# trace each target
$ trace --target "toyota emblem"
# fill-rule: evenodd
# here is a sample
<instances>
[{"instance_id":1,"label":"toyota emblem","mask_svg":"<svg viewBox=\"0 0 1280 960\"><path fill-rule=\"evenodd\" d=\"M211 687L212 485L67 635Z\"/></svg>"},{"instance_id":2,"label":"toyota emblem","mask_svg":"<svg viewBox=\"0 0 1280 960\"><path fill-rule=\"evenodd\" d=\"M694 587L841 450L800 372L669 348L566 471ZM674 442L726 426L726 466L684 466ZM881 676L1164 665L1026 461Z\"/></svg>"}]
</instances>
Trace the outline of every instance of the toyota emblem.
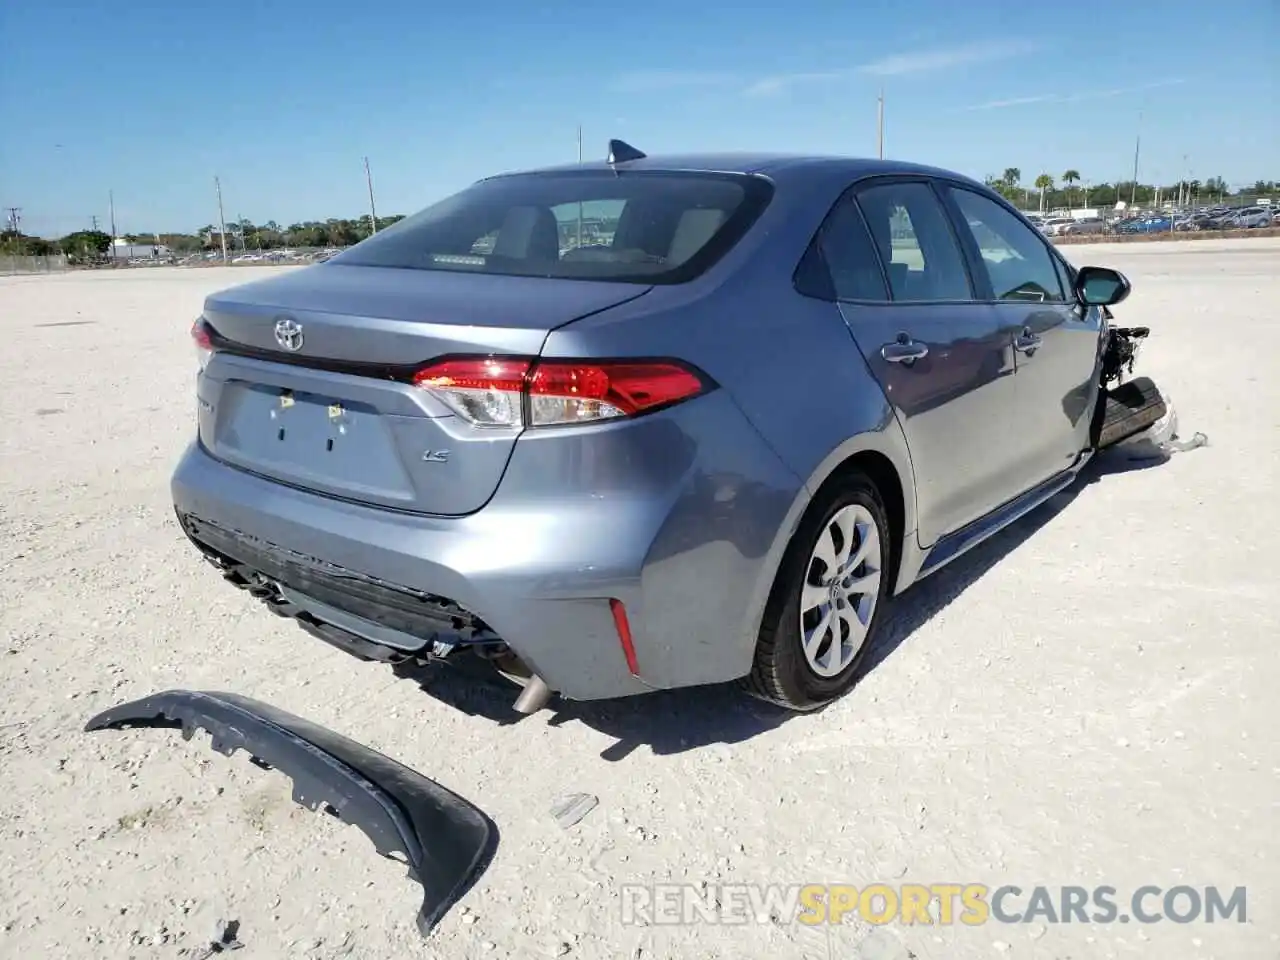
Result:
<instances>
[{"instance_id":1,"label":"toyota emblem","mask_svg":"<svg viewBox=\"0 0 1280 960\"><path fill-rule=\"evenodd\" d=\"M302 348L304 340L302 326L292 318L282 317L275 322L274 333L275 339L282 348L291 352L295 352Z\"/></svg>"}]
</instances>

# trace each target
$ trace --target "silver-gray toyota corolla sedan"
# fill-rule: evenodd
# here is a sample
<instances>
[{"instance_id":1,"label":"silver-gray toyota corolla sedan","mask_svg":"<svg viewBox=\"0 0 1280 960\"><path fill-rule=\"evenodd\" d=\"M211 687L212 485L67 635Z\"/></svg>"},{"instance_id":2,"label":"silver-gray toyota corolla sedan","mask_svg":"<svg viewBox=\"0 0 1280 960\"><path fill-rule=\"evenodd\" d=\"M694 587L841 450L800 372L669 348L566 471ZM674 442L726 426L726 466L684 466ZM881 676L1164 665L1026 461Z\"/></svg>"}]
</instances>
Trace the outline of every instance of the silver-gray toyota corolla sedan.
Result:
<instances>
[{"instance_id":1,"label":"silver-gray toyota corolla sedan","mask_svg":"<svg viewBox=\"0 0 1280 960\"><path fill-rule=\"evenodd\" d=\"M490 177L323 262L210 295L192 332L199 351L198 435L174 472L171 491L184 532L226 577L321 638L365 659L391 661L481 655L524 686L517 707L534 710L552 693L585 700L742 678L753 693L794 709L813 709L851 688L893 597L1066 486L1097 446L1106 406L1107 307L1128 294L1125 277L1104 268L1075 269L1006 201L976 181L942 170L887 161L785 156L652 157L616 140L606 162Z\"/></svg>"}]
</instances>

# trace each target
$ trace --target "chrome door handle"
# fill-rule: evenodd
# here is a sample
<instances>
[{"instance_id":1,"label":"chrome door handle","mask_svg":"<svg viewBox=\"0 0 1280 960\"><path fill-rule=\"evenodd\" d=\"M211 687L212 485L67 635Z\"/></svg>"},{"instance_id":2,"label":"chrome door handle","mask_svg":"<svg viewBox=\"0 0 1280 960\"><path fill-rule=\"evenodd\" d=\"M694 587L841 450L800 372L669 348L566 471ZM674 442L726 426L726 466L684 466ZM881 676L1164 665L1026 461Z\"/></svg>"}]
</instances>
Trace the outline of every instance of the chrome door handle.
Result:
<instances>
[{"instance_id":1,"label":"chrome door handle","mask_svg":"<svg viewBox=\"0 0 1280 960\"><path fill-rule=\"evenodd\" d=\"M1035 351L1041 344L1041 338L1035 334L1028 328L1023 331L1021 335L1014 340L1014 348L1020 352L1029 354Z\"/></svg>"},{"instance_id":2,"label":"chrome door handle","mask_svg":"<svg viewBox=\"0 0 1280 960\"><path fill-rule=\"evenodd\" d=\"M914 341L906 334L901 334L895 342L884 345L881 350L881 354L884 360L893 363L900 363L908 366L928 355L929 349L927 344Z\"/></svg>"}]
</instances>

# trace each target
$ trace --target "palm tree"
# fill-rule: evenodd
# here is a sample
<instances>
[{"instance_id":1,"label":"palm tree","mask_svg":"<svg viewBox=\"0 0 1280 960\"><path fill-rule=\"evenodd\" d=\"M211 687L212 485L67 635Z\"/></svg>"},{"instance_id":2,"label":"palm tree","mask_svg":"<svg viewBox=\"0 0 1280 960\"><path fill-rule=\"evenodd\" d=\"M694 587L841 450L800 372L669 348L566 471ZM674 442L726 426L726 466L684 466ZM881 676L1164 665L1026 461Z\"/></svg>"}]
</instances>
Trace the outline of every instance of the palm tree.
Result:
<instances>
[{"instance_id":1,"label":"palm tree","mask_svg":"<svg viewBox=\"0 0 1280 960\"><path fill-rule=\"evenodd\" d=\"M1012 201L1016 202L1016 192L1019 187L1021 178L1021 172L1019 168L1015 167L1005 168L1000 183L1003 188L1002 193Z\"/></svg>"},{"instance_id":2,"label":"palm tree","mask_svg":"<svg viewBox=\"0 0 1280 960\"><path fill-rule=\"evenodd\" d=\"M1048 191L1052 189L1054 181L1052 177L1045 172L1038 176L1034 182L1034 186L1040 191L1040 210L1042 214L1044 213L1048 196Z\"/></svg>"},{"instance_id":3,"label":"palm tree","mask_svg":"<svg viewBox=\"0 0 1280 960\"><path fill-rule=\"evenodd\" d=\"M1067 193L1068 195L1068 205L1070 205L1070 186L1080 181L1081 177L1079 172L1074 169L1068 169L1062 176L1062 180L1068 187Z\"/></svg>"}]
</instances>

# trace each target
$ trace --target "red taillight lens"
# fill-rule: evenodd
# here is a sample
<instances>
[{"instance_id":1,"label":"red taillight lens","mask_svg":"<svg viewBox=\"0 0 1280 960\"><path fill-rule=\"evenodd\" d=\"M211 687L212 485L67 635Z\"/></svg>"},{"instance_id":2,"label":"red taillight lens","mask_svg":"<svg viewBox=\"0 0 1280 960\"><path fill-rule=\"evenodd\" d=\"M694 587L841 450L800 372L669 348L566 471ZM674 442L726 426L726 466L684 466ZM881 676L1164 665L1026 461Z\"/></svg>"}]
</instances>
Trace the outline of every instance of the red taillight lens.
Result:
<instances>
[{"instance_id":1,"label":"red taillight lens","mask_svg":"<svg viewBox=\"0 0 1280 960\"><path fill-rule=\"evenodd\" d=\"M699 395L707 387L701 377L681 364L670 361L537 361L520 358L460 358L429 365L414 376L414 384L429 390L470 423L489 426L525 426L526 397L529 426L541 426L594 422L636 415Z\"/></svg>"},{"instance_id":2,"label":"red taillight lens","mask_svg":"<svg viewBox=\"0 0 1280 960\"><path fill-rule=\"evenodd\" d=\"M531 425L544 425L599 420L622 416L634 416L654 408L689 398L703 391L703 384L699 377L680 365L668 362L654 363L615 362L595 363L566 363L553 361L537 363L529 383Z\"/></svg>"},{"instance_id":3,"label":"red taillight lens","mask_svg":"<svg viewBox=\"0 0 1280 960\"><path fill-rule=\"evenodd\" d=\"M195 345L199 367L203 370L209 361L214 349L210 328L201 317L195 321L191 329L190 334Z\"/></svg>"}]
</instances>

